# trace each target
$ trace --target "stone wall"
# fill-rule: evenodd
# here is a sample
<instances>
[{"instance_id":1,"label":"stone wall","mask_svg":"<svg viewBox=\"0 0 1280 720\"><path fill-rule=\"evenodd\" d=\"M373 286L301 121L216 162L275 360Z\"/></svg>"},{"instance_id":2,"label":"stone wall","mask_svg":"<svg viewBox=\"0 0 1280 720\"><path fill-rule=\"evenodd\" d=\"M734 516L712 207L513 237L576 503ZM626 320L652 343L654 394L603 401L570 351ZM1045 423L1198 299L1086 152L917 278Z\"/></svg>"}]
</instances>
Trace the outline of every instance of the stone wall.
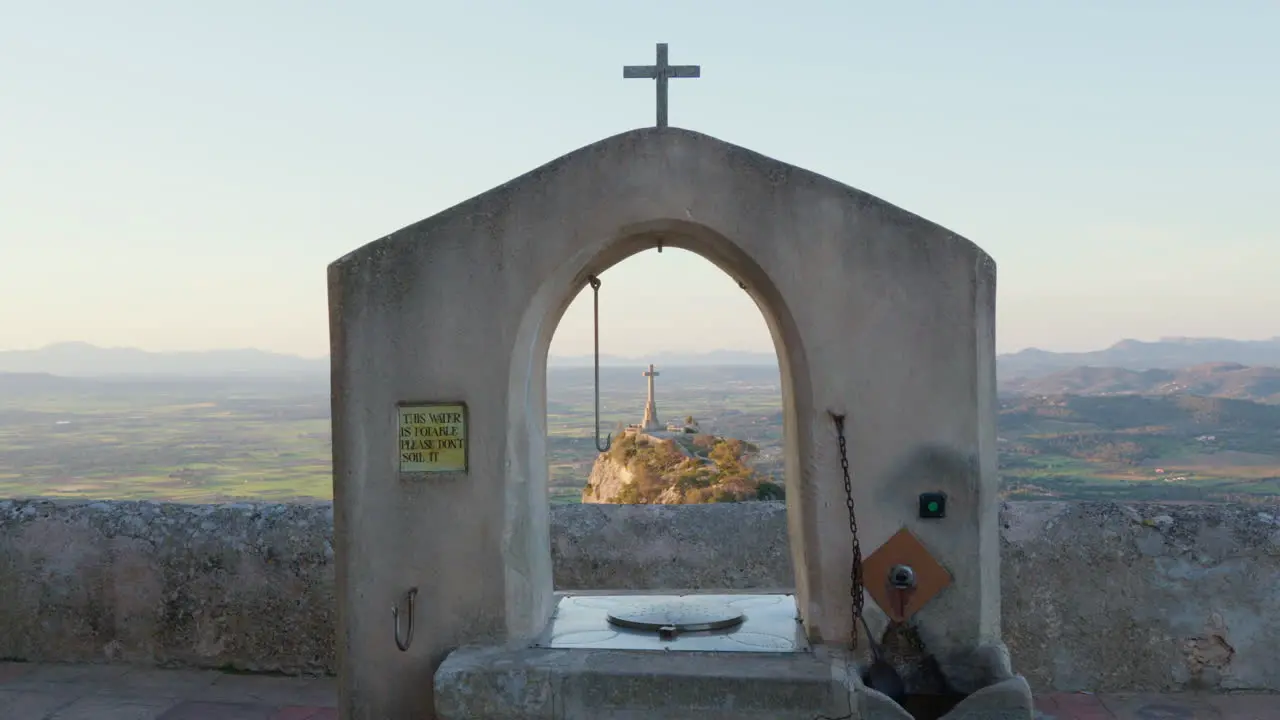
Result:
<instances>
[{"instance_id":1,"label":"stone wall","mask_svg":"<svg viewBox=\"0 0 1280 720\"><path fill-rule=\"evenodd\" d=\"M203 506L125 502L0 501L0 658L39 661L111 661L300 673L333 671L332 506L249 504ZM1265 508L1248 506L1009 503L1002 512L1004 632L1017 668L1039 690L1166 690L1198 688L1280 690L1280 516ZM703 506L564 506L553 509L553 551L559 589L782 588L791 583L784 508L778 503Z\"/></svg>"},{"instance_id":2,"label":"stone wall","mask_svg":"<svg viewBox=\"0 0 1280 720\"><path fill-rule=\"evenodd\" d=\"M334 667L332 511L331 505L183 505L146 502L87 502L0 501L0 659L89 662L104 661L301 673L330 671Z\"/></svg>"}]
</instances>

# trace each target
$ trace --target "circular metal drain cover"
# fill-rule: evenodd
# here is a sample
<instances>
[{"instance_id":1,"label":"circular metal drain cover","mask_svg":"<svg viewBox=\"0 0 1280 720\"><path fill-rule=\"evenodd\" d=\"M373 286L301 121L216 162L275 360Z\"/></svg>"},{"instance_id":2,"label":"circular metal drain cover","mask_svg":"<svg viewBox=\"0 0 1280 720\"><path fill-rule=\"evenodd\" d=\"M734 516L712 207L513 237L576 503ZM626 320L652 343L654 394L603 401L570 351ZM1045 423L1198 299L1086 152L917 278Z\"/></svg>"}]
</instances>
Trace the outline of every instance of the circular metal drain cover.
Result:
<instances>
[{"instance_id":1,"label":"circular metal drain cover","mask_svg":"<svg viewBox=\"0 0 1280 720\"><path fill-rule=\"evenodd\" d=\"M744 622L744 615L740 610L721 602L686 598L673 598L650 601L642 601L616 607L608 612L607 619L610 624L623 628L656 632L665 639L673 637L678 633L728 629Z\"/></svg>"}]
</instances>

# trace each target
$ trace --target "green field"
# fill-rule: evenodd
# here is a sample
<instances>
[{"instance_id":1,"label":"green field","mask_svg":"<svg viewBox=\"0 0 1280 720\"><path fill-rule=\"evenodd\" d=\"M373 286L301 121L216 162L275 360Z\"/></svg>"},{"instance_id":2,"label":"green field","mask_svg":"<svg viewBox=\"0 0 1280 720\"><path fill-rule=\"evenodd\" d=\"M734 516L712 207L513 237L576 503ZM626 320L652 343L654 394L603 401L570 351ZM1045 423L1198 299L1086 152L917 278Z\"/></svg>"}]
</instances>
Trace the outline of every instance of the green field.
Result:
<instances>
[{"instance_id":1,"label":"green field","mask_svg":"<svg viewBox=\"0 0 1280 720\"><path fill-rule=\"evenodd\" d=\"M241 499L281 501L331 498L329 400L324 380L213 380L109 381L54 378L36 385L0 385L0 497L41 496L202 502ZM1280 498L1280 407L1242 401L1185 396L1164 398L1100 397L1005 399L1000 415L1000 467L1007 497L1118 500L1279 502ZM783 465L780 390L776 370L764 368L665 368L657 404L664 421L694 416L704 432L745 440L761 448L752 463L759 473L781 479ZM593 387L590 369L553 370L548 377L548 465L551 502L577 502L595 458ZM637 370L602 369L602 434L641 418L645 389Z\"/></svg>"},{"instance_id":2,"label":"green field","mask_svg":"<svg viewBox=\"0 0 1280 720\"><path fill-rule=\"evenodd\" d=\"M40 496L205 501L241 498L276 500L331 497L329 399L312 388L254 383L176 382L157 384L111 384L25 394L7 394L0 401L0 496Z\"/></svg>"},{"instance_id":3,"label":"green field","mask_svg":"<svg viewBox=\"0 0 1280 720\"><path fill-rule=\"evenodd\" d=\"M1144 501L1220 501L1280 503L1280 407L1241 400L1192 396L1139 397L1130 395L1101 397L1058 396L1006 399L1000 414L1000 470L1006 496L1021 499L1057 499Z\"/></svg>"}]
</instances>

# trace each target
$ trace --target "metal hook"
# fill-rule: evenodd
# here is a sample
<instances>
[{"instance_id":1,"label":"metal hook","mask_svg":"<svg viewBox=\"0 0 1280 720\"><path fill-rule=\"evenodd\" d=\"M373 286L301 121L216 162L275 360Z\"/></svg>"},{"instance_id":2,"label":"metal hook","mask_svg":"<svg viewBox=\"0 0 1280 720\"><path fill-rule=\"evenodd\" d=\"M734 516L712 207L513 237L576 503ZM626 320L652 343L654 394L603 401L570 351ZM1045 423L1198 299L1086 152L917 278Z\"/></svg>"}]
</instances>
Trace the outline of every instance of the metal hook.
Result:
<instances>
[{"instance_id":1,"label":"metal hook","mask_svg":"<svg viewBox=\"0 0 1280 720\"><path fill-rule=\"evenodd\" d=\"M601 285L599 278L593 275L588 275L588 281L593 291L594 337L594 373L595 381L594 390L595 412L595 446L600 453L608 452L611 446L611 432L606 438L602 446L599 436L600 432L600 389L599 370L600 366L599 355L599 313L598 292Z\"/></svg>"},{"instance_id":2,"label":"metal hook","mask_svg":"<svg viewBox=\"0 0 1280 720\"><path fill-rule=\"evenodd\" d=\"M397 605L393 604L392 611L394 623L394 638L399 651L406 652L409 648L413 640L414 628L414 606L418 589L414 587L407 591L407 630L405 639L401 641L401 634L399 616L399 611Z\"/></svg>"}]
</instances>

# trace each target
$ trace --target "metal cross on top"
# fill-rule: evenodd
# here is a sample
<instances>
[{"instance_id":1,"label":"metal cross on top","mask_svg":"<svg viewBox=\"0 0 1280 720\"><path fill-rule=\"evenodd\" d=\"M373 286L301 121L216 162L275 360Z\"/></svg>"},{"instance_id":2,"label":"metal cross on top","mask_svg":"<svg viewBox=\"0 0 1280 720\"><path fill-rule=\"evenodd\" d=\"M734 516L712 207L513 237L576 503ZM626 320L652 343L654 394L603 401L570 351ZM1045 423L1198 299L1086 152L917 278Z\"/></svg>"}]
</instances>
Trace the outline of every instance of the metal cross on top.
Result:
<instances>
[{"instance_id":1,"label":"metal cross on top","mask_svg":"<svg viewBox=\"0 0 1280 720\"><path fill-rule=\"evenodd\" d=\"M674 66L668 65L668 47L666 43L657 43L657 64L649 66L623 66L623 79L632 79L636 78L656 80L657 105L657 127L668 127L668 78L700 78L700 66L694 65Z\"/></svg>"}]
</instances>

